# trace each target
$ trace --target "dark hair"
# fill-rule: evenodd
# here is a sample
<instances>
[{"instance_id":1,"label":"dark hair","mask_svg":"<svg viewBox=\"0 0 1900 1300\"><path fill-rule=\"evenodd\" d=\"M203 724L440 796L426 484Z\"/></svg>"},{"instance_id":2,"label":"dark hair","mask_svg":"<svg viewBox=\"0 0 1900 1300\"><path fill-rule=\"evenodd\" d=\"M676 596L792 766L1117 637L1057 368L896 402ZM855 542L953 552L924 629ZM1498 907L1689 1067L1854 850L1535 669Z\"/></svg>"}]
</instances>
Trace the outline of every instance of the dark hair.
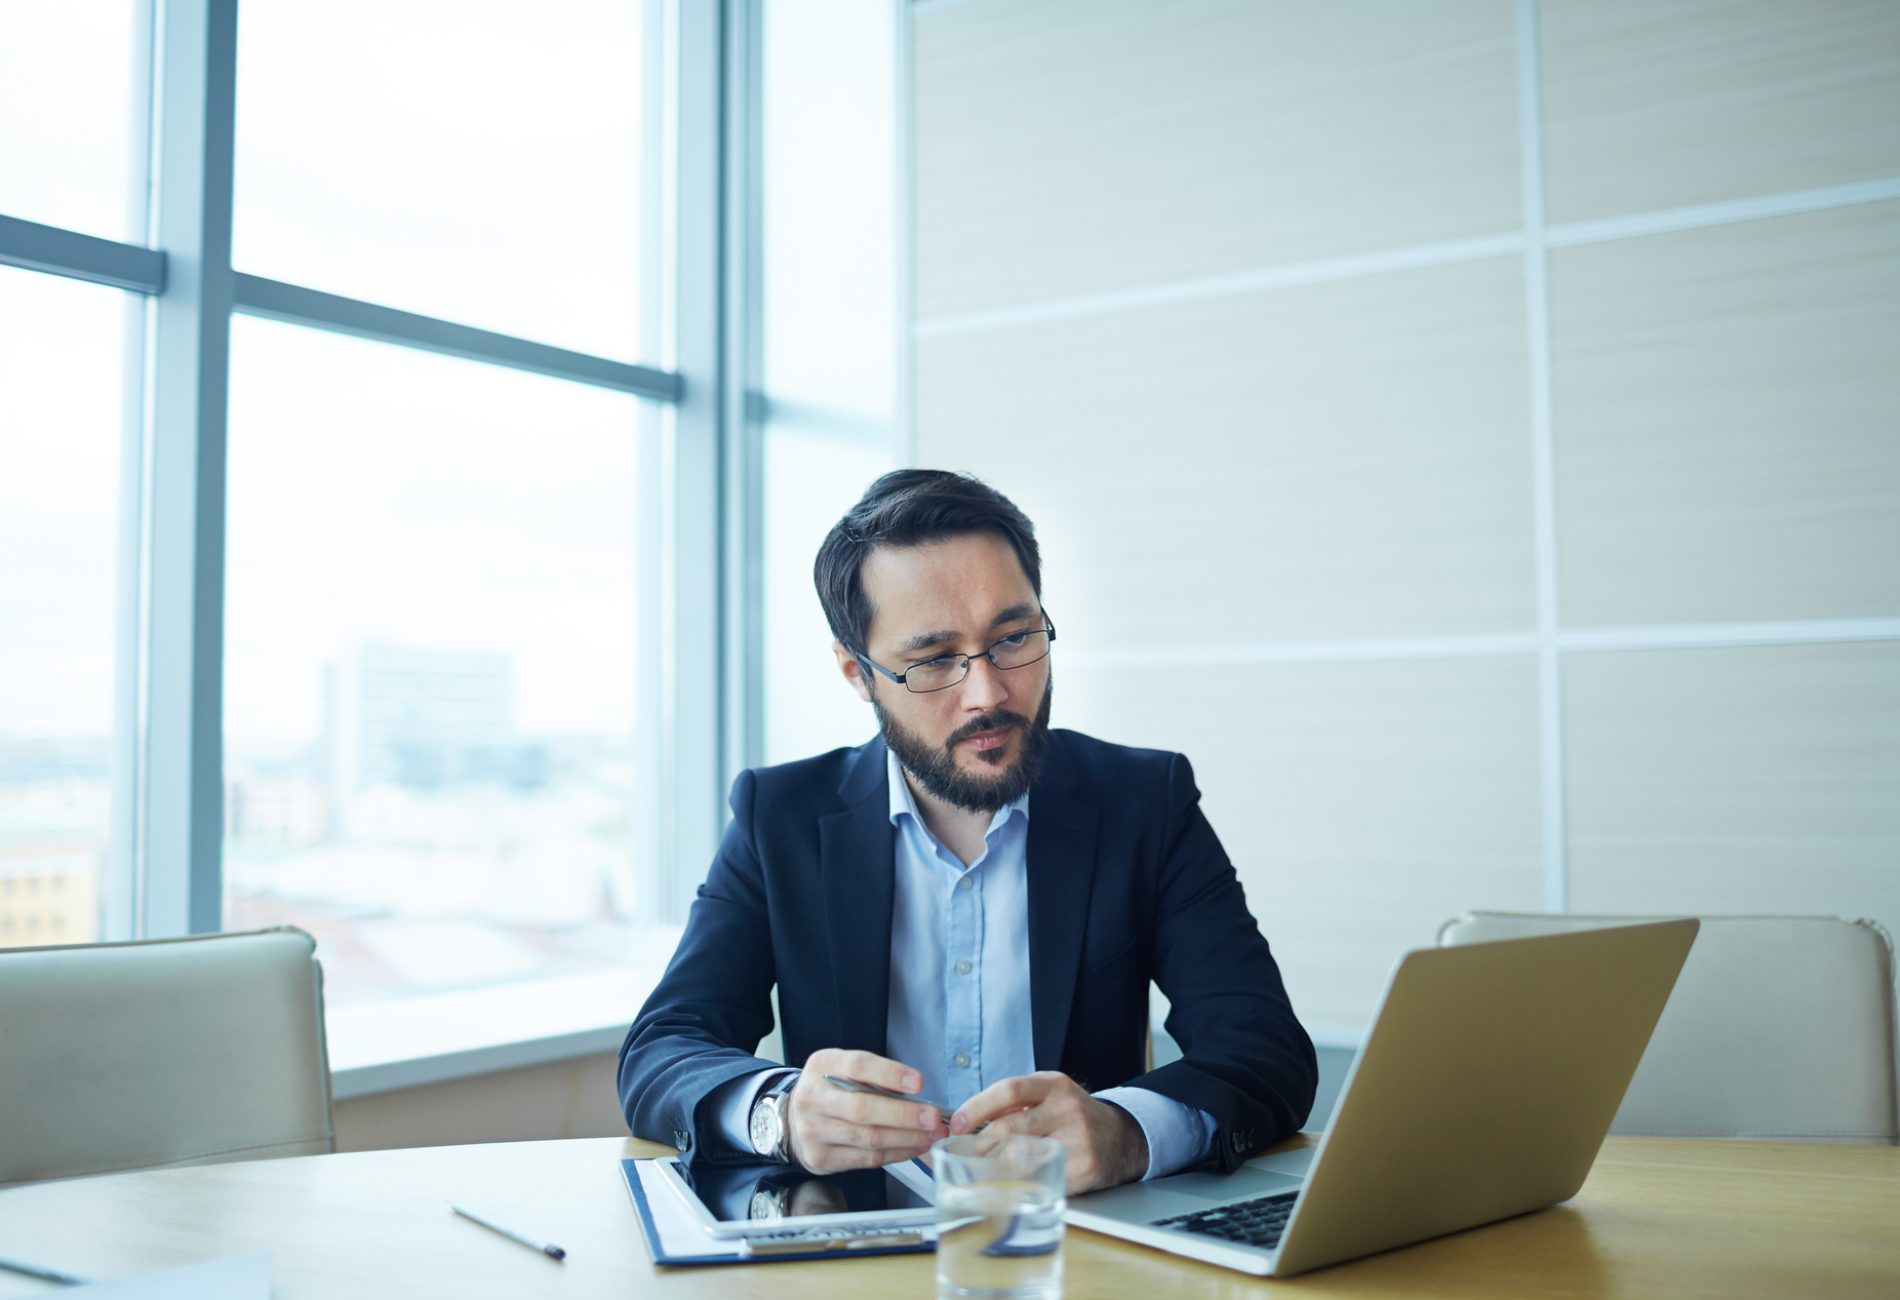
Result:
<instances>
[{"instance_id":1,"label":"dark hair","mask_svg":"<svg viewBox=\"0 0 1900 1300\"><path fill-rule=\"evenodd\" d=\"M978 532L997 533L1010 543L1035 593L1040 597L1040 559L1032 522L1007 498L971 475L943 470L902 469L881 476L827 534L814 563L814 585L834 637L855 655L864 655L872 611L861 580L862 563L879 546L913 546Z\"/></svg>"}]
</instances>

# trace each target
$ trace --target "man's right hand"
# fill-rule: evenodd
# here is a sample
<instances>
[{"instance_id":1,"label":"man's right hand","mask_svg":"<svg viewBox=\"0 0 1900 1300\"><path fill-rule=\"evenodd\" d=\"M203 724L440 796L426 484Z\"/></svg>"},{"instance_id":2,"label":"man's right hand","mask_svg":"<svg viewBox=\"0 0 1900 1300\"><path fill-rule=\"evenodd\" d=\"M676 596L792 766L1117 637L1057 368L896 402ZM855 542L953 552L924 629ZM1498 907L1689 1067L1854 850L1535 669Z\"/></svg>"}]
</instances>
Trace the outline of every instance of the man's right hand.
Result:
<instances>
[{"instance_id":1,"label":"man's right hand","mask_svg":"<svg viewBox=\"0 0 1900 1300\"><path fill-rule=\"evenodd\" d=\"M811 1055L789 1097L790 1151L795 1161L816 1174L874 1167L919 1156L949 1133L934 1107L838 1088L825 1080L828 1074L915 1094L921 1086L921 1075L904 1064L866 1052L823 1048Z\"/></svg>"}]
</instances>

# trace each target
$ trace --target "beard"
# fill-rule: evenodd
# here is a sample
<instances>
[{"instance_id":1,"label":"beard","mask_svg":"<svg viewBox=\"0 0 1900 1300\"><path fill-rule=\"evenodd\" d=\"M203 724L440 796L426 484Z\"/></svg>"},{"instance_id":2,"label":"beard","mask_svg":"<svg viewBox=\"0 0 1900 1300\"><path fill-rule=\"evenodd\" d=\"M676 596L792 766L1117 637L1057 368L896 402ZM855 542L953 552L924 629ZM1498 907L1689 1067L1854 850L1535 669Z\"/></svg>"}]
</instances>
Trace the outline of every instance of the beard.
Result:
<instances>
[{"instance_id":1,"label":"beard","mask_svg":"<svg viewBox=\"0 0 1900 1300\"><path fill-rule=\"evenodd\" d=\"M1048 681L1034 721L1005 709L987 713L957 728L941 745L933 744L888 716L874 695L872 703L882 736L901 764L929 794L956 807L975 813L992 813L1026 794L1038 774L1046 748L1052 701L1052 681ZM958 768L955 747L971 736L1001 727L1014 727L1020 733L1016 761L992 775L965 772ZM1003 748L977 752L979 760L994 767L1002 762Z\"/></svg>"}]
</instances>

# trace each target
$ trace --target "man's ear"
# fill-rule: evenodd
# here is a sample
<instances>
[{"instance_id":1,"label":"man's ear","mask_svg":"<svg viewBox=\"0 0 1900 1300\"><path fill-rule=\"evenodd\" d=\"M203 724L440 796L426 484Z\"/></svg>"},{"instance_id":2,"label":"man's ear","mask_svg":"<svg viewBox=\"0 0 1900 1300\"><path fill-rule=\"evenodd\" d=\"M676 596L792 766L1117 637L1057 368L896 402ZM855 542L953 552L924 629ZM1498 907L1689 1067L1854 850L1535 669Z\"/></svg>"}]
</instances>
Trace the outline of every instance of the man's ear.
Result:
<instances>
[{"instance_id":1,"label":"man's ear","mask_svg":"<svg viewBox=\"0 0 1900 1300\"><path fill-rule=\"evenodd\" d=\"M858 660L840 641L834 640L832 648L842 674L863 701L870 702L872 698L870 685Z\"/></svg>"}]
</instances>

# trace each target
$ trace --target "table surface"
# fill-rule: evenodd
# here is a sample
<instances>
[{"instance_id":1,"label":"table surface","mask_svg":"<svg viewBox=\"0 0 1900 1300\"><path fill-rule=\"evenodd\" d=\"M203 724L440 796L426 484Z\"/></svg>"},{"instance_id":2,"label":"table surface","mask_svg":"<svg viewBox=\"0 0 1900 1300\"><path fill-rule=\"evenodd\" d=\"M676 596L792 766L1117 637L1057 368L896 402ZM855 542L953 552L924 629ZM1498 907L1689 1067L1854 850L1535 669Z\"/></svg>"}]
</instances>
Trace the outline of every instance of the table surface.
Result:
<instances>
[{"instance_id":1,"label":"table surface","mask_svg":"<svg viewBox=\"0 0 1900 1300\"><path fill-rule=\"evenodd\" d=\"M350 1153L122 1174L0 1190L0 1254L103 1278L229 1254L268 1250L276 1296L759 1296L929 1296L935 1275L930 1255L692 1269L657 1269L649 1262L618 1167L620 1157L662 1154L668 1149L630 1139L586 1139ZM1755 1295L1900 1296L1900 1148L1610 1138L1579 1196L1559 1207L1283 1281L1257 1279L1071 1228L1065 1244L1066 1292L1072 1297L1243 1296L1279 1288L1347 1295ZM558 1264L451 1216L449 1199L566 1247L569 1260ZM57 1294L56 1287L0 1272L0 1296Z\"/></svg>"}]
</instances>

